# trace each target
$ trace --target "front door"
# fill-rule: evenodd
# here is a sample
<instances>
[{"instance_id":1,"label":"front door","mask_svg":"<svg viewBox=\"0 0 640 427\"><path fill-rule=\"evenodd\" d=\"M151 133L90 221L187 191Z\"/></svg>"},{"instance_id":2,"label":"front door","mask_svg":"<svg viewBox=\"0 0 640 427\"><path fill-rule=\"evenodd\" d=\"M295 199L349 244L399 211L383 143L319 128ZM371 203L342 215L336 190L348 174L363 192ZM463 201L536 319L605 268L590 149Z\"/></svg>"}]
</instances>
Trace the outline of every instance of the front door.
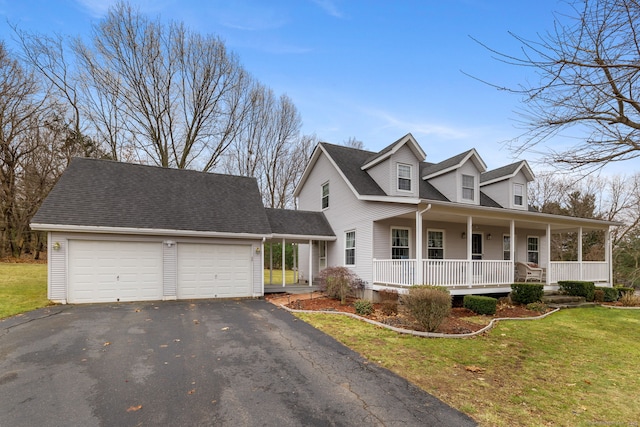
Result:
<instances>
[{"instance_id":1,"label":"front door","mask_svg":"<svg viewBox=\"0 0 640 427\"><path fill-rule=\"evenodd\" d=\"M483 250L482 244L483 244L482 234L473 233L472 236L472 259L475 260L482 260Z\"/></svg>"}]
</instances>

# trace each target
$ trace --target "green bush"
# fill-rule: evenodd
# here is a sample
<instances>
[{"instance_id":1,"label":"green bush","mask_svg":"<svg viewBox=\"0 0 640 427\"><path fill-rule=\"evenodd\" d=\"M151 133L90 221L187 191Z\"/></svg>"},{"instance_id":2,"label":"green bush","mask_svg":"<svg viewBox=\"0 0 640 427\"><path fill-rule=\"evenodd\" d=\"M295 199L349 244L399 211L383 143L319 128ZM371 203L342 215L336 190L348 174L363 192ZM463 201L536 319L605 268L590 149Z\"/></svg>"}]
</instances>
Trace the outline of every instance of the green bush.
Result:
<instances>
[{"instance_id":1,"label":"green bush","mask_svg":"<svg viewBox=\"0 0 640 427\"><path fill-rule=\"evenodd\" d=\"M510 297L512 302L520 304L528 304L542 301L543 295L544 295L543 284L523 283L515 283L511 285L512 291Z\"/></svg>"},{"instance_id":2,"label":"green bush","mask_svg":"<svg viewBox=\"0 0 640 427\"><path fill-rule=\"evenodd\" d=\"M346 298L353 295L357 289L363 288L363 282L358 276L349 269L345 267L330 267L321 271L319 275L320 289L329 297L335 299L340 300L342 305L346 304Z\"/></svg>"},{"instance_id":3,"label":"green bush","mask_svg":"<svg viewBox=\"0 0 640 427\"><path fill-rule=\"evenodd\" d=\"M526 305L527 310L535 311L541 313L545 313L549 308L545 303L539 302L534 302Z\"/></svg>"},{"instance_id":4,"label":"green bush","mask_svg":"<svg viewBox=\"0 0 640 427\"><path fill-rule=\"evenodd\" d=\"M581 281L558 281L558 283L560 290L571 296L581 296L585 298L589 302L594 300L595 286L593 282Z\"/></svg>"},{"instance_id":5,"label":"green bush","mask_svg":"<svg viewBox=\"0 0 640 427\"><path fill-rule=\"evenodd\" d=\"M373 313L374 312L374 308L372 302L368 300L363 299L359 299L354 302L354 306L356 314L363 315L369 315Z\"/></svg>"},{"instance_id":6,"label":"green bush","mask_svg":"<svg viewBox=\"0 0 640 427\"><path fill-rule=\"evenodd\" d=\"M383 300L380 304L380 308L382 313L387 316L397 315L398 313L398 301L388 300Z\"/></svg>"},{"instance_id":7,"label":"green bush","mask_svg":"<svg viewBox=\"0 0 640 427\"><path fill-rule=\"evenodd\" d=\"M618 299L623 297L623 295L629 293L633 294L635 291L635 289L630 287L618 286L617 286L613 289L616 289L618 293Z\"/></svg>"},{"instance_id":8,"label":"green bush","mask_svg":"<svg viewBox=\"0 0 640 427\"><path fill-rule=\"evenodd\" d=\"M485 296L465 295L463 299L463 306L468 309L469 309L478 314L483 315L492 315L496 313L497 301L499 301L495 298Z\"/></svg>"},{"instance_id":9,"label":"green bush","mask_svg":"<svg viewBox=\"0 0 640 427\"><path fill-rule=\"evenodd\" d=\"M601 301L608 302L614 302L618 300L619 296L618 291L616 288L608 287L596 287L596 292L598 291L602 291L604 295L603 296L603 300Z\"/></svg>"},{"instance_id":10,"label":"green bush","mask_svg":"<svg viewBox=\"0 0 640 427\"><path fill-rule=\"evenodd\" d=\"M446 288L434 286L422 285L410 287L408 293L402 296L402 303L421 326L423 326L427 331L431 332L435 331L445 318L449 315L452 304L452 300L449 292Z\"/></svg>"}]
</instances>

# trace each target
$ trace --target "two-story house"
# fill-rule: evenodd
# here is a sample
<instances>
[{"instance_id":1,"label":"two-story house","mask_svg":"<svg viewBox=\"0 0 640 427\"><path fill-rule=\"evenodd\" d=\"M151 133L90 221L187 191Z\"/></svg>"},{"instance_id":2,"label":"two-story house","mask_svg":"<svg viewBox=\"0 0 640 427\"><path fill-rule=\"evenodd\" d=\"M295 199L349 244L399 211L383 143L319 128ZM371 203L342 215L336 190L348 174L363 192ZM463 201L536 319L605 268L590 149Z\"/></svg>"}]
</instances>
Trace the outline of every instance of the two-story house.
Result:
<instances>
[{"instance_id":1,"label":"two-story house","mask_svg":"<svg viewBox=\"0 0 640 427\"><path fill-rule=\"evenodd\" d=\"M610 230L612 222L540 213L529 209L527 185L535 178L526 160L489 171L479 154L473 149L437 163L426 162L426 154L411 134L407 134L378 153L320 142L315 149L295 193L300 210L323 212L336 236L336 241L319 241L302 248L300 259L311 259L311 266L301 265L301 276L313 278L325 266L348 266L365 281L368 289L403 288L416 284L443 285L454 294L508 292L516 277L517 264L521 262L542 270L538 278L551 290L559 280L589 280L610 285L612 280ZM574 232L578 235L578 255L576 261L551 261L552 234ZM582 260L582 235L595 230L602 231L605 257L599 261Z\"/></svg>"}]
</instances>

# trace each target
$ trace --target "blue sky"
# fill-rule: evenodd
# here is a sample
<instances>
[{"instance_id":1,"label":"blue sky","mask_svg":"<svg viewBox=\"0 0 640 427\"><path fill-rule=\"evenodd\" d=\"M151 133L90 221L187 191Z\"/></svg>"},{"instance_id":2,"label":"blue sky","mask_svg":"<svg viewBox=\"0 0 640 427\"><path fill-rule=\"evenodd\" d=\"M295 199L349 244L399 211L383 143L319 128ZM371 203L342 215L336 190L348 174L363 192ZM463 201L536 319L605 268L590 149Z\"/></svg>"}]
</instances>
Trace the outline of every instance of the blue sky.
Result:
<instances>
[{"instance_id":1,"label":"blue sky","mask_svg":"<svg viewBox=\"0 0 640 427\"><path fill-rule=\"evenodd\" d=\"M205 0L139 0L130 2L149 16L182 21L194 31L219 35L253 75L278 93L287 93L301 112L304 133L315 133L320 140L340 144L351 136L361 140L367 149L377 151L410 131L427 152L427 161L437 162L475 146L491 170L515 160L503 143L522 134L516 123L517 111L521 106L519 97L487 86L465 75L463 71L504 86L536 80L532 70L511 67L496 61L489 52L472 40L471 36L500 51L518 55L520 45L508 34L509 30L528 39L553 27L554 12L567 11L567 4L557 0L516 1L512 0L237 0L231 1ZM29 31L85 36L113 2L109 0L0 0L0 36L11 46L12 33L6 21ZM534 161L540 155L530 152L522 157ZM536 171L542 170L544 165L533 165Z\"/></svg>"}]
</instances>

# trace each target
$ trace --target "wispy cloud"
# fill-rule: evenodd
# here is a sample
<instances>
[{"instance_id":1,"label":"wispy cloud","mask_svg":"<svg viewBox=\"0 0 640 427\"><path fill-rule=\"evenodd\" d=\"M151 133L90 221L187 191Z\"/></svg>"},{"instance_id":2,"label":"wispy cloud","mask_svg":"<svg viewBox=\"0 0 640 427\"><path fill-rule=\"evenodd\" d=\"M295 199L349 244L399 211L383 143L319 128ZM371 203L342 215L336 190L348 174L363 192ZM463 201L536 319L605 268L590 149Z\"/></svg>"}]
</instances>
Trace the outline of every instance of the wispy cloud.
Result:
<instances>
[{"instance_id":1,"label":"wispy cloud","mask_svg":"<svg viewBox=\"0 0 640 427\"><path fill-rule=\"evenodd\" d=\"M442 138L449 139L461 139L469 137L469 133L463 130L455 128L442 124L420 121L407 120L398 118L387 112L379 110L365 110L370 115L383 121L381 128L395 128L401 131L411 130L413 134L436 135Z\"/></svg>"},{"instance_id":2,"label":"wispy cloud","mask_svg":"<svg viewBox=\"0 0 640 427\"><path fill-rule=\"evenodd\" d=\"M314 4L315 3L327 13L331 16L342 19L344 16L337 6L334 1L330 0L313 0Z\"/></svg>"}]
</instances>

